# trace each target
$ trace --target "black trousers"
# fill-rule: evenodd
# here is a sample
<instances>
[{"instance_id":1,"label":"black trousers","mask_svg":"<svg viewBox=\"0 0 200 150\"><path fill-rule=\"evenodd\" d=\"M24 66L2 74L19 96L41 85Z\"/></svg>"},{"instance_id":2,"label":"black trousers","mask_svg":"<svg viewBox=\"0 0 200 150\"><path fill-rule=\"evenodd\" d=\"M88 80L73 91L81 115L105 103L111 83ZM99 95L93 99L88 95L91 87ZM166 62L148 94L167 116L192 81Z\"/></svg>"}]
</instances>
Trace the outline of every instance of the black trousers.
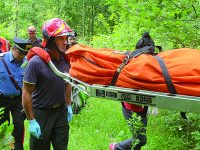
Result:
<instances>
[{"instance_id":1,"label":"black trousers","mask_svg":"<svg viewBox=\"0 0 200 150\"><path fill-rule=\"evenodd\" d=\"M4 108L4 113L0 115L0 124L5 123L3 122L8 121L9 125L10 123L10 111L12 116L14 127L12 134L15 140L15 142L14 146L15 150L23 150L24 132L24 124L25 116L22 112L22 105L21 100L22 102L21 96L13 98L9 98L3 97L1 94L0 99L0 108Z\"/></svg>"},{"instance_id":2,"label":"black trousers","mask_svg":"<svg viewBox=\"0 0 200 150\"><path fill-rule=\"evenodd\" d=\"M30 150L50 150L50 144L52 143L54 150L66 150L68 145L69 127L67 119L67 110L66 105L62 105L61 107L53 109L34 109L34 116L36 120L40 126L41 130L41 135L39 139L38 139L31 135L30 138Z\"/></svg>"}]
</instances>

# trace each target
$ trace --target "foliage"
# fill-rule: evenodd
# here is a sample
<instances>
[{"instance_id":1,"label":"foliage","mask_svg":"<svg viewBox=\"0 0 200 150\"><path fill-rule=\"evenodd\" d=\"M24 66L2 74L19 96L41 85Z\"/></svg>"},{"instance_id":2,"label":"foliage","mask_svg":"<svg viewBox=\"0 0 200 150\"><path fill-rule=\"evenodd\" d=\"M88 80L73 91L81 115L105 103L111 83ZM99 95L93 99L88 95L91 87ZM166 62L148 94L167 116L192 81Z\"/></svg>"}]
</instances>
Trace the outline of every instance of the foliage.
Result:
<instances>
[{"instance_id":1,"label":"foliage","mask_svg":"<svg viewBox=\"0 0 200 150\"><path fill-rule=\"evenodd\" d=\"M175 2L171 1L164 1L160 0L154 1L155 0L146 1L142 0L128 1L127 0L113 1L107 0L108 11L112 14L110 18L106 18L100 17L104 19L102 20L107 20L111 19L115 24L115 26L110 25L110 28L114 28L112 34L104 35L102 36L99 32L100 36L94 38L92 42L95 47L105 46L104 44L106 41L107 47L118 49L134 49L136 43L139 38L144 31L149 31L153 38L156 42L156 44L163 46L165 50L183 47L199 48L200 42L200 28L199 5L199 1L193 0L189 2L186 0L179 0ZM105 41L105 42L100 45L100 41Z\"/></svg>"},{"instance_id":2,"label":"foliage","mask_svg":"<svg viewBox=\"0 0 200 150\"><path fill-rule=\"evenodd\" d=\"M13 149L14 138L13 137L11 134L11 133L13 129L13 125L8 125L8 122L7 121L5 122L4 123L0 125L0 149L2 150L6 150ZM1 107L0 112L1 115L3 113L3 109Z\"/></svg>"},{"instance_id":3,"label":"foliage","mask_svg":"<svg viewBox=\"0 0 200 150\"><path fill-rule=\"evenodd\" d=\"M159 0L151 0L147 1L143 0L65 0L34 0L4 0L0 2L0 35L6 38L12 42L13 37L16 36L27 38L27 27L33 25L37 28L38 36L41 37L40 31L44 21L56 17L66 20L69 25L78 32L79 43L83 43L97 48L102 47L124 50L131 50L135 49L135 45L141 35L145 31L149 31L156 44L162 46L165 50L183 47L187 47L200 49L200 4L199 0L173 0L169 1ZM94 99L91 100L81 113L75 116L71 124L69 149L107 149L110 142L117 141L121 141L131 136L123 117L122 117L119 103ZM153 150L156 149L200 149L200 138L199 115L189 114L189 122L180 119L176 112L162 110L157 117L149 116L149 121L147 129L148 143L143 149ZM10 136L11 127L6 127L2 134ZM27 137L25 146L28 150L28 147Z\"/></svg>"},{"instance_id":4,"label":"foliage","mask_svg":"<svg viewBox=\"0 0 200 150\"><path fill-rule=\"evenodd\" d=\"M199 140L200 136L199 135L200 131L199 120L200 119L198 114L187 114L188 120L182 119L180 116L179 112L166 110L159 110L159 115L155 117L151 116L150 115L149 121L151 121L152 122L148 123L147 131L149 131L149 124L151 124L151 127L153 132L151 133L147 133L148 135L148 140L154 138L150 142L148 141L148 146L147 150L150 146L151 149L156 148L161 148L165 146L163 145L170 145L170 148L165 148L168 149L176 149L180 150L197 149L199 148Z\"/></svg>"},{"instance_id":5,"label":"foliage","mask_svg":"<svg viewBox=\"0 0 200 150\"><path fill-rule=\"evenodd\" d=\"M132 144L132 148L134 148L139 142L138 135L140 134L144 134L146 133L142 133L142 129L145 128L143 123L141 122L142 118L135 113L134 112L131 119L130 117L127 121L128 125L130 128L133 139L134 139Z\"/></svg>"},{"instance_id":6,"label":"foliage","mask_svg":"<svg viewBox=\"0 0 200 150\"><path fill-rule=\"evenodd\" d=\"M200 149L200 132L199 131L195 131L190 134L192 134L192 138L193 138L196 144L195 143L195 148L193 149L198 150Z\"/></svg>"},{"instance_id":7,"label":"foliage","mask_svg":"<svg viewBox=\"0 0 200 150\"><path fill-rule=\"evenodd\" d=\"M174 1L152 0L147 1L143 0L122 0L118 1L112 0L50 0L37 1L27 0L4 0L0 4L0 34L11 41L11 44L14 36L20 36L26 38L27 36L27 26L34 25L40 31L45 20L55 17L58 17L67 21L72 28L77 31L79 37L83 38L88 44L91 40L93 41L89 44L95 47L107 47L116 49L127 50L134 49L136 42L144 31L149 31L156 43L164 47L164 49L172 49L182 47L200 48L200 22L199 11L200 9L198 0L178 0ZM41 37L41 33L38 31L38 36Z\"/></svg>"},{"instance_id":8,"label":"foliage","mask_svg":"<svg viewBox=\"0 0 200 150\"><path fill-rule=\"evenodd\" d=\"M81 150L79 149L88 150L90 149L95 150L103 149L108 149L109 143L114 142L119 142L128 139L132 136L125 120L122 114L121 110L121 106L120 102L108 100L93 98L89 98L86 106L81 111L79 114L73 116L72 122L70 122L70 129L68 149L71 150ZM186 150L190 149L199 150L199 141L200 137L199 135L200 131L199 126L199 114L193 114L187 113L189 121L189 126L185 127L186 122L180 118L179 112L160 109L159 110L158 116L148 115L147 136L147 144L141 149L146 150L153 150L157 149L162 150ZM26 119L25 124L26 128L25 143L25 150L29 150L29 141L28 122ZM184 130L180 129L184 127Z\"/></svg>"},{"instance_id":9,"label":"foliage","mask_svg":"<svg viewBox=\"0 0 200 150\"><path fill-rule=\"evenodd\" d=\"M112 101L105 101L101 99L97 99L89 98L88 102L86 106L83 110L81 110L80 114L75 115L71 123L70 124L70 131L69 150L84 149L95 149L93 150L102 149L108 149L108 143L113 142L111 141L116 141L123 137L127 138L126 131L127 129L129 133L129 131L125 121L121 122L121 120L124 120L120 110L120 103L116 103ZM126 126L125 131L123 127L123 126Z\"/></svg>"}]
</instances>

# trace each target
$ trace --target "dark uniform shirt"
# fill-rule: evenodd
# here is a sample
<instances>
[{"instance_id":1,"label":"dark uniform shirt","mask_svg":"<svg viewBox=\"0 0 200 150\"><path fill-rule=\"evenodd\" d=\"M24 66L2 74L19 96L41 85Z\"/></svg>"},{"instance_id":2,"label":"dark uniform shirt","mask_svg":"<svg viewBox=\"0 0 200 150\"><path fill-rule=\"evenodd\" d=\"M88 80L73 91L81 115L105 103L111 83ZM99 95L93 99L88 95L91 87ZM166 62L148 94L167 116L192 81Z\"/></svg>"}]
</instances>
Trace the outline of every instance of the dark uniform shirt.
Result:
<instances>
[{"instance_id":1,"label":"dark uniform shirt","mask_svg":"<svg viewBox=\"0 0 200 150\"><path fill-rule=\"evenodd\" d=\"M24 82L31 84L35 84L35 89L32 95L33 104L33 108L48 108L52 106L57 104L61 104L65 102L66 94L66 85L67 83L61 78L56 75L51 69L40 57L36 55L30 60L26 70L24 78ZM66 62L63 58L59 61L52 61L58 70L62 72L68 72L70 67L70 65L66 63Z\"/></svg>"},{"instance_id":2,"label":"dark uniform shirt","mask_svg":"<svg viewBox=\"0 0 200 150\"><path fill-rule=\"evenodd\" d=\"M42 40L38 38L37 37L35 41L32 41L30 38L28 41L33 44L33 45L37 47L41 47L41 45L40 45L42 41Z\"/></svg>"}]
</instances>

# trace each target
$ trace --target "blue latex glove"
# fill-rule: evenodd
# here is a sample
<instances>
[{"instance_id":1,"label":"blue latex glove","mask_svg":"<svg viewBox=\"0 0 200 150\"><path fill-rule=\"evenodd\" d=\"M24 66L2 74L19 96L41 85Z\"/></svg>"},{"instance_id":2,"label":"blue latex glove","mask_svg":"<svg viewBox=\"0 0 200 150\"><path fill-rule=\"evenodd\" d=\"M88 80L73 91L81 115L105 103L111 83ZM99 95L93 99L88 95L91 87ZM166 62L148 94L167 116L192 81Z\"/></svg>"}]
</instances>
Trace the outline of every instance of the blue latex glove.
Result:
<instances>
[{"instance_id":1,"label":"blue latex glove","mask_svg":"<svg viewBox=\"0 0 200 150\"><path fill-rule=\"evenodd\" d=\"M38 140L41 134L41 131L40 126L36 120L34 119L32 120L30 120L29 123L29 128L30 134L37 138Z\"/></svg>"},{"instance_id":2,"label":"blue latex glove","mask_svg":"<svg viewBox=\"0 0 200 150\"><path fill-rule=\"evenodd\" d=\"M73 113L71 105L68 105L67 107L68 111L67 118L68 122L72 120L73 114Z\"/></svg>"}]
</instances>

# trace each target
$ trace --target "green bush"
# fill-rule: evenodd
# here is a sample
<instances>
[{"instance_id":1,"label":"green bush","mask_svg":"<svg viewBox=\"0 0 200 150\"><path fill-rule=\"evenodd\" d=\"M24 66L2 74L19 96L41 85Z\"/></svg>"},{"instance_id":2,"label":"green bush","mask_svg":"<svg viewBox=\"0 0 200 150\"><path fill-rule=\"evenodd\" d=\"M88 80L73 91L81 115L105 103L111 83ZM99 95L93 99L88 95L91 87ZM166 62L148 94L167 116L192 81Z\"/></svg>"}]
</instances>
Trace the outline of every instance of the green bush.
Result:
<instances>
[{"instance_id":1,"label":"green bush","mask_svg":"<svg viewBox=\"0 0 200 150\"><path fill-rule=\"evenodd\" d=\"M11 134L13 129L13 125L9 125L7 121L5 122L2 124L1 123L0 130L0 149L3 150L7 150L14 149L14 138ZM3 114L3 110L1 107L0 111L0 115Z\"/></svg>"},{"instance_id":2,"label":"green bush","mask_svg":"<svg viewBox=\"0 0 200 150\"><path fill-rule=\"evenodd\" d=\"M142 118L135 113L134 112L131 119L130 117L127 121L128 125L130 128L132 134L133 140L134 138L132 145L132 149L141 141L138 139L138 135L140 134L142 135L146 134L141 131L143 130L141 129L146 128L142 122L141 123Z\"/></svg>"},{"instance_id":3,"label":"green bush","mask_svg":"<svg viewBox=\"0 0 200 150\"><path fill-rule=\"evenodd\" d=\"M199 150L200 136L200 132L199 118L200 120L199 114L187 113L188 120L183 119L180 117L180 113L178 111L174 111L159 109L159 114L156 116L149 116L148 119L147 134L148 140L147 145L146 145L144 150L151 150L156 149L169 150L173 149L180 150L188 150L190 149L195 150Z\"/></svg>"}]
</instances>

